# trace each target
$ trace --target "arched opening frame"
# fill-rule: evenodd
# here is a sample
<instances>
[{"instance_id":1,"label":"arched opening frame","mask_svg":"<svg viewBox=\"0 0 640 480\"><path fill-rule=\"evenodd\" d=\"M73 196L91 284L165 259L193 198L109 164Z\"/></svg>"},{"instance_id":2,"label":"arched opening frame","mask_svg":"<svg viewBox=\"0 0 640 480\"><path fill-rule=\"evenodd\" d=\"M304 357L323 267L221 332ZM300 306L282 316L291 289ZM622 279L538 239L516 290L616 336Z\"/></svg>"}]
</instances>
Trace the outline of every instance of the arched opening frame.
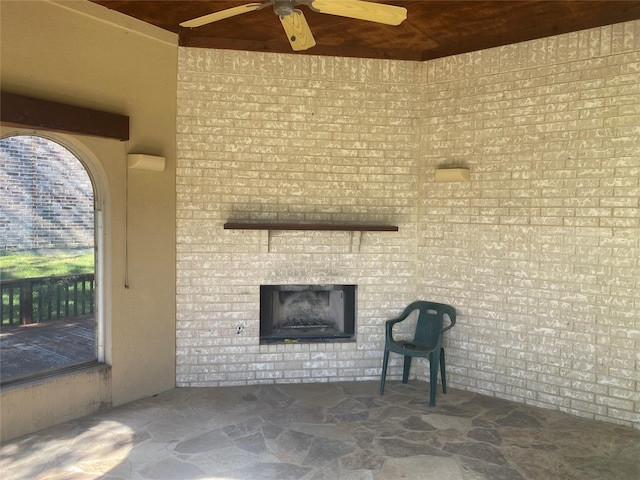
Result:
<instances>
[{"instance_id":1,"label":"arched opening frame","mask_svg":"<svg viewBox=\"0 0 640 480\"><path fill-rule=\"evenodd\" d=\"M108 236L109 227L105 224L110 204L109 190L107 186L107 177L98 159L89 148L74 136L55 132L16 128L8 128L3 126L0 130L0 139L21 136L36 136L54 142L69 151L82 164L90 179L93 191L94 233L95 318L95 337L96 359L99 363L111 364L110 346L107 309L109 293L109 271L106 260L109 256L107 251L109 247Z\"/></svg>"}]
</instances>

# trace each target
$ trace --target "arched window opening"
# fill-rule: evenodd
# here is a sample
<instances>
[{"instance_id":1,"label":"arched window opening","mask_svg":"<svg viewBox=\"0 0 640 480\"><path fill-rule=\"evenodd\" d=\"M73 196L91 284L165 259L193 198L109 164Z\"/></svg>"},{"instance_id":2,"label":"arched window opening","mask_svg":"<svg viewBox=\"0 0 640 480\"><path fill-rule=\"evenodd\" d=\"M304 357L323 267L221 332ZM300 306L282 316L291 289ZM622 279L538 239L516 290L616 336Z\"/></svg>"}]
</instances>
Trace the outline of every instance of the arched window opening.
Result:
<instances>
[{"instance_id":1,"label":"arched window opening","mask_svg":"<svg viewBox=\"0 0 640 480\"><path fill-rule=\"evenodd\" d=\"M95 273L95 208L93 183L83 164L72 152L54 141L36 136L20 135L0 139L0 232L0 284L2 295L0 314L0 380L3 385L64 371L98 361Z\"/></svg>"}]
</instances>

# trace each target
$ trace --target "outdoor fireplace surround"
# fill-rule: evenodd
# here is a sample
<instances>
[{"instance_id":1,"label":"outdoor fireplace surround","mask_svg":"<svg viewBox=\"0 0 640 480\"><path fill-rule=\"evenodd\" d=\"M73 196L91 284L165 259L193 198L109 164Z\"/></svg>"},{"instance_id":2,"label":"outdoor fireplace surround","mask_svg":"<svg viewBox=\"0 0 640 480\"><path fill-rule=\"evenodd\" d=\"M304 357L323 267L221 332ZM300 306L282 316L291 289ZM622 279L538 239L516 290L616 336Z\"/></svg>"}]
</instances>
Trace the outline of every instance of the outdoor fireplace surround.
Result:
<instances>
[{"instance_id":1,"label":"outdoor fireplace surround","mask_svg":"<svg viewBox=\"0 0 640 480\"><path fill-rule=\"evenodd\" d=\"M260 343L315 342L340 341L355 341L355 329L357 285L331 285L260 285Z\"/></svg>"}]
</instances>

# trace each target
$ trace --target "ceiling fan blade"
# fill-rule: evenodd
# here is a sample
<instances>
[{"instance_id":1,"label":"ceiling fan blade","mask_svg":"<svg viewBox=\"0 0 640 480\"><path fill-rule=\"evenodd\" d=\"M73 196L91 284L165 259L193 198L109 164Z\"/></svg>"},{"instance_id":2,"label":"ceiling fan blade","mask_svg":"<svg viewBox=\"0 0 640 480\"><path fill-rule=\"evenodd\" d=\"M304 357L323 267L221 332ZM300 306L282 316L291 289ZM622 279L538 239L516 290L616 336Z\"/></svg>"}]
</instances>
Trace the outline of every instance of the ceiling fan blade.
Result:
<instances>
[{"instance_id":1,"label":"ceiling fan blade","mask_svg":"<svg viewBox=\"0 0 640 480\"><path fill-rule=\"evenodd\" d=\"M280 20L287 35L293 50L298 51L306 50L316 45L316 43L305 17L301 10L295 9L292 14L285 16L279 16Z\"/></svg>"},{"instance_id":2,"label":"ceiling fan blade","mask_svg":"<svg viewBox=\"0 0 640 480\"><path fill-rule=\"evenodd\" d=\"M304 3L317 12L380 23L397 26L407 18L407 12L406 8L391 5L369 2L361 0L312 0L309 2L304 0L298 3Z\"/></svg>"},{"instance_id":3,"label":"ceiling fan blade","mask_svg":"<svg viewBox=\"0 0 640 480\"><path fill-rule=\"evenodd\" d=\"M227 9L199 17L180 23L179 26L192 28L201 26L248 12L258 10L274 2L264 2L262 3L252 3Z\"/></svg>"}]
</instances>

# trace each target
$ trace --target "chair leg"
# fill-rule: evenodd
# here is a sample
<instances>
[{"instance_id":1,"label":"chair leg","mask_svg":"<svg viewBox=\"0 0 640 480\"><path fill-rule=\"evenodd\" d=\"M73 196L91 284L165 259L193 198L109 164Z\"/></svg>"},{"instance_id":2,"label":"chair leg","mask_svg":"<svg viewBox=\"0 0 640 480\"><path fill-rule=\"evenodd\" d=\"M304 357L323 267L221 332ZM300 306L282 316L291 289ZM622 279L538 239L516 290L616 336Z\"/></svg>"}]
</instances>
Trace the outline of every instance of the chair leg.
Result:
<instances>
[{"instance_id":1,"label":"chair leg","mask_svg":"<svg viewBox=\"0 0 640 480\"><path fill-rule=\"evenodd\" d=\"M441 348L440 353L440 367L441 371L442 387L443 393L446 394L446 383L445 362L445 353L444 348Z\"/></svg>"},{"instance_id":2,"label":"chair leg","mask_svg":"<svg viewBox=\"0 0 640 480\"><path fill-rule=\"evenodd\" d=\"M383 361L381 377L380 390L380 395L383 395L385 382L388 363L389 353L389 351L385 349L383 357Z\"/></svg>"},{"instance_id":3,"label":"chair leg","mask_svg":"<svg viewBox=\"0 0 640 480\"><path fill-rule=\"evenodd\" d=\"M430 359L430 406L434 408L436 404L437 382L438 373L439 365L439 356L433 352L430 356L429 361Z\"/></svg>"},{"instance_id":4,"label":"chair leg","mask_svg":"<svg viewBox=\"0 0 640 480\"><path fill-rule=\"evenodd\" d=\"M411 362L412 358L411 356L404 356L403 373L402 383L406 384L408 383L408 379L411 366Z\"/></svg>"}]
</instances>

